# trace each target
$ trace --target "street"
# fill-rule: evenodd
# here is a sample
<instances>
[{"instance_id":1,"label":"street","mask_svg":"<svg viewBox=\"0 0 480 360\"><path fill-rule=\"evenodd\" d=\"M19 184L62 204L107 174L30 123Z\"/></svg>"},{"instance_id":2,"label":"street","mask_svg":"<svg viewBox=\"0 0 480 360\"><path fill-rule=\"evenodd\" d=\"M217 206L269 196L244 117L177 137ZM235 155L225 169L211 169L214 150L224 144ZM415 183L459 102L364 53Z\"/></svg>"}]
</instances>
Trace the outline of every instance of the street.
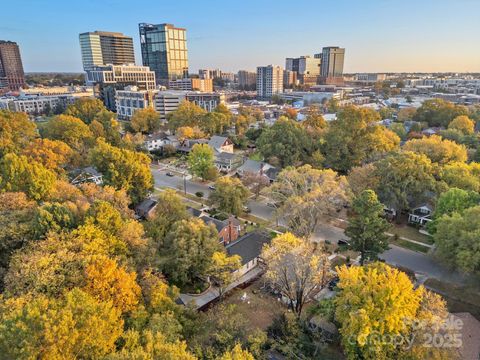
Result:
<instances>
[{"instance_id":1,"label":"street","mask_svg":"<svg viewBox=\"0 0 480 360\"><path fill-rule=\"evenodd\" d=\"M464 278L461 274L452 271L434 260L428 255L403 248L394 245L390 245L390 249L383 253L380 257L390 264L407 268L417 273L421 273L428 277L446 280L452 282L464 282ZM334 243L341 239L345 239L344 230L338 227L325 223L321 223L317 228L312 237L313 241L321 242L327 240ZM167 187L183 191L184 187L184 180L182 176L166 176L167 169L162 170L152 167L151 169L155 180L155 187ZM260 201L252 198L248 200L247 205L251 210L251 214L259 218L270 221L273 220L274 208L266 205L266 200ZM185 180L188 194L194 194L199 191L203 192L205 200L211 194L207 184L198 183L191 180Z\"/></svg>"}]
</instances>

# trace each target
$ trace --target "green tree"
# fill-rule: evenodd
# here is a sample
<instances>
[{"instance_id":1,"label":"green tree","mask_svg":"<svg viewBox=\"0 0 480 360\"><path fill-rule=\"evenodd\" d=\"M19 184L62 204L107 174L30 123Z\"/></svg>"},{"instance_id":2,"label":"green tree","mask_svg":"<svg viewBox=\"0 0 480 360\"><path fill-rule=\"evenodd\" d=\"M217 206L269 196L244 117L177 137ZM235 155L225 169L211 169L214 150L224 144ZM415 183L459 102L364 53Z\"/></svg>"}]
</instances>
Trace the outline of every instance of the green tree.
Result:
<instances>
[{"instance_id":1,"label":"green tree","mask_svg":"<svg viewBox=\"0 0 480 360\"><path fill-rule=\"evenodd\" d=\"M378 200L374 191L370 190L365 190L358 196L354 198L352 205L353 217L349 219L349 223L346 229L345 234L350 237L350 243L353 249L360 252L361 256L360 262L362 266L366 260L376 260L379 254L388 249L388 238L385 232L389 227L388 222L382 217L383 213L383 205Z\"/></svg>"},{"instance_id":2,"label":"green tree","mask_svg":"<svg viewBox=\"0 0 480 360\"><path fill-rule=\"evenodd\" d=\"M423 200L429 191L434 191L436 184L434 176L434 170L431 161L424 155L406 151L392 154L383 159L376 162L374 171L372 175L378 178L379 182L376 191L381 202L386 205L394 208L398 211L410 208L413 203Z\"/></svg>"},{"instance_id":3,"label":"green tree","mask_svg":"<svg viewBox=\"0 0 480 360\"><path fill-rule=\"evenodd\" d=\"M17 152L26 146L37 136L36 131L36 127L34 123L30 121L27 114L18 112L13 112L5 110L0 110L0 157L10 152Z\"/></svg>"},{"instance_id":4,"label":"green tree","mask_svg":"<svg viewBox=\"0 0 480 360\"><path fill-rule=\"evenodd\" d=\"M133 117L132 115L130 126L134 131L139 132L146 134L149 133L153 133L159 130L161 125L160 114L154 110L150 108L140 109L134 112Z\"/></svg>"},{"instance_id":5,"label":"green tree","mask_svg":"<svg viewBox=\"0 0 480 360\"><path fill-rule=\"evenodd\" d=\"M0 159L0 191L19 192L25 192L29 198L37 201L45 199L52 192L56 179L55 173L47 169L41 164L30 160L26 157L22 155L19 156L11 153Z\"/></svg>"},{"instance_id":6,"label":"green tree","mask_svg":"<svg viewBox=\"0 0 480 360\"><path fill-rule=\"evenodd\" d=\"M334 169L344 173L349 171L353 167L362 165L366 160L374 156L375 154L387 152L398 148L400 140L396 134L375 123L380 119L377 112L370 109L348 106L341 109L337 114L337 120L331 122L325 137L324 151L327 164Z\"/></svg>"},{"instance_id":7,"label":"green tree","mask_svg":"<svg viewBox=\"0 0 480 360\"><path fill-rule=\"evenodd\" d=\"M176 194L174 190L166 190L159 195L158 200L158 204L155 210L153 217L149 218L145 226L148 234L158 246L162 246L166 236L171 230L176 221L184 220L189 217L185 204L180 196Z\"/></svg>"},{"instance_id":8,"label":"green tree","mask_svg":"<svg viewBox=\"0 0 480 360\"><path fill-rule=\"evenodd\" d=\"M149 167L150 163L150 159L147 155L137 152L125 149L120 149L109 144L100 139L95 147L90 152L90 159L92 164L102 173L105 184L110 185L117 189L124 189L130 197L133 203L137 204L142 201L153 188L153 178Z\"/></svg>"},{"instance_id":9,"label":"green tree","mask_svg":"<svg viewBox=\"0 0 480 360\"><path fill-rule=\"evenodd\" d=\"M390 130L394 132L401 140L405 140L407 136L407 133L405 128L403 124L401 123L394 123L390 126Z\"/></svg>"},{"instance_id":10,"label":"green tree","mask_svg":"<svg viewBox=\"0 0 480 360\"><path fill-rule=\"evenodd\" d=\"M442 99L430 99L432 100L427 100L422 103L421 107L417 109L415 114L413 120L421 122L426 122L430 126L440 126L447 127L452 120L458 116L463 115L468 115L468 109L464 106L460 105L456 105L450 102L446 101Z\"/></svg>"},{"instance_id":11,"label":"green tree","mask_svg":"<svg viewBox=\"0 0 480 360\"><path fill-rule=\"evenodd\" d=\"M440 195L437 201L432 221L428 223L428 229L431 234L436 233L436 227L440 218L445 215L451 216L455 213L463 214L464 210L479 204L480 202L480 196L477 192L464 190L456 188L451 188Z\"/></svg>"},{"instance_id":12,"label":"green tree","mask_svg":"<svg viewBox=\"0 0 480 360\"><path fill-rule=\"evenodd\" d=\"M243 208L250 194L248 189L244 186L238 178L228 177L220 177L215 183L215 190L212 191L209 198L213 205L217 206L219 210L228 214L239 215L243 212Z\"/></svg>"},{"instance_id":13,"label":"green tree","mask_svg":"<svg viewBox=\"0 0 480 360\"><path fill-rule=\"evenodd\" d=\"M194 218L195 219L177 221L173 226L171 230L166 236L164 247L159 251L165 256L162 268L164 273L172 283L180 287L196 283L198 277L206 275L208 270L212 264L212 256L215 251L219 250L219 244L217 230L212 226L207 226L202 220Z\"/></svg>"},{"instance_id":14,"label":"green tree","mask_svg":"<svg viewBox=\"0 0 480 360\"><path fill-rule=\"evenodd\" d=\"M65 114L77 118L81 119L84 123L89 124L92 122L99 112L106 110L105 106L99 99L89 98L79 98L72 104L68 105Z\"/></svg>"},{"instance_id":15,"label":"green tree","mask_svg":"<svg viewBox=\"0 0 480 360\"><path fill-rule=\"evenodd\" d=\"M455 212L451 215L444 215L438 219L434 238L437 248L438 255L451 265L465 272L479 274L480 272L480 250L478 246L478 235L480 232L480 206L475 206L464 210L462 214Z\"/></svg>"},{"instance_id":16,"label":"green tree","mask_svg":"<svg viewBox=\"0 0 480 360\"><path fill-rule=\"evenodd\" d=\"M90 123L89 128L96 138L100 137L104 137L107 142L115 146L119 146L122 145L122 140L120 132L122 127L116 119L116 114L105 109L97 113L94 118L92 122ZM94 131L95 126L98 130Z\"/></svg>"},{"instance_id":17,"label":"green tree","mask_svg":"<svg viewBox=\"0 0 480 360\"><path fill-rule=\"evenodd\" d=\"M217 112L213 111L215 112L210 112L205 114L201 117L200 124L200 128L205 132L210 135L215 134L223 134L230 125L230 121L228 116L221 112Z\"/></svg>"},{"instance_id":18,"label":"green tree","mask_svg":"<svg viewBox=\"0 0 480 360\"><path fill-rule=\"evenodd\" d=\"M291 166L300 164L311 151L311 145L305 129L297 123L284 117L280 117L271 127L265 129L257 140L257 146L263 157L273 164L282 167Z\"/></svg>"},{"instance_id":19,"label":"green tree","mask_svg":"<svg viewBox=\"0 0 480 360\"><path fill-rule=\"evenodd\" d=\"M188 163L190 171L195 175L205 180L208 176L208 171L214 167L214 150L207 144L195 144L190 152L188 156Z\"/></svg>"},{"instance_id":20,"label":"green tree","mask_svg":"<svg viewBox=\"0 0 480 360\"><path fill-rule=\"evenodd\" d=\"M73 228L75 224L75 220L74 215L71 210L62 204L56 202L52 203L47 202L37 209L34 219L34 224L33 226L36 238L43 238L50 231L59 232L63 229L67 230Z\"/></svg>"}]
</instances>

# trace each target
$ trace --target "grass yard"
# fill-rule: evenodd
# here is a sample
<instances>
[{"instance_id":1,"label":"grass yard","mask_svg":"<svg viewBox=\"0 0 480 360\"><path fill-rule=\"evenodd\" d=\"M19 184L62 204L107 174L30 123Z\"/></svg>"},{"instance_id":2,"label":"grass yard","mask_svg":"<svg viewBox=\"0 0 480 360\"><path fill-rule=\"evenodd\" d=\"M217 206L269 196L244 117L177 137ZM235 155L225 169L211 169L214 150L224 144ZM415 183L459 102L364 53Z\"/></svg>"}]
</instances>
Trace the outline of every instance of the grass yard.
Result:
<instances>
[{"instance_id":1,"label":"grass yard","mask_svg":"<svg viewBox=\"0 0 480 360\"><path fill-rule=\"evenodd\" d=\"M428 253L429 249L431 248L414 243L404 240L400 239L396 240L395 241L393 237L390 238L390 243L405 248L415 251L423 253Z\"/></svg>"},{"instance_id":2,"label":"grass yard","mask_svg":"<svg viewBox=\"0 0 480 360\"><path fill-rule=\"evenodd\" d=\"M265 331L272 322L274 318L285 312L287 310L286 306L270 294L261 289L263 283L262 279L258 279L245 289L239 289L232 291L224 301L225 304L235 304L237 307L237 311L243 315L247 319L250 329L253 330L257 328ZM245 292L247 295L247 300L243 301L241 298Z\"/></svg>"},{"instance_id":3,"label":"grass yard","mask_svg":"<svg viewBox=\"0 0 480 360\"><path fill-rule=\"evenodd\" d=\"M434 243L432 238L433 237L422 234L414 227L406 225L395 225L395 224L387 231L390 233L396 234L400 237L403 237L420 242L431 245Z\"/></svg>"}]
</instances>

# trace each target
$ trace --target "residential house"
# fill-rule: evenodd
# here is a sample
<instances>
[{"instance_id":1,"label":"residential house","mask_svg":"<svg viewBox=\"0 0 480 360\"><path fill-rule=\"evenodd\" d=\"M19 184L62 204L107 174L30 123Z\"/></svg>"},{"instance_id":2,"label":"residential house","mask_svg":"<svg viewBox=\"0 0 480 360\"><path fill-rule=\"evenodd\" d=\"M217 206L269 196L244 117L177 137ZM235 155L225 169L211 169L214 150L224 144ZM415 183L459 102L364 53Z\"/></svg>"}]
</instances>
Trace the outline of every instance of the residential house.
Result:
<instances>
[{"instance_id":1,"label":"residential house","mask_svg":"<svg viewBox=\"0 0 480 360\"><path fill-rule=\"evenodd\" d=\"M205 139L187 139L185 140L177 146L177 151L181 153L188 154L192 149L194 145L199 144L207 144L209 140Z\"/></svg>"},{"instance_id":2,"label":"residential house","mask_svg":"<svg viewBox=\"0 0 480 360\"><path fill-rule=\"evenodd\" d=\"M268 178L270 182L273 182L276 178L280 170L276 168L265 162L248 159L244 164L237 169L238 176L243 177L247 173L251 173L257 175L262 175Z\"/></svg>"},{"instance_id":3,"label":"residential house","mask_svg":"<svg viewBox=\"0 0 480 360\"><path fill-rule=\"evenodd\" d=\"M91 167L87 167L75 170L70 173L71 179L71 184L76 186L80 185L84 183L94 183L97 185L103 185L103 176L96 168L89 166Z\"/></svg>"},{"instance_id":4,"label":"residential house","mask_svg":"<svg viewBox=\"0 0 480 360\"><path fill-rule=\"evenodd\" d=\"M433 213L433 207L427 204L423 204L413 209L412 210L409 214L408 218L408 222L412 224L417 224L421 226L425 225L432 220L431 217Z\"/></svg>"},{"instance_id":5,"label":"residential house","mask_svg":"<svg viewBox=\"0 0 480 360\"><path fill-rule=\"evenodd\" d=\"M228 137L216 135L212 136L208 143L208 145L212 147L215 151L217 153L222 153L224 152L233 154L234 150L233 149L233 143Z\"/></svg>"},{"instance_id":6,"label":"residential house","mask_svg":"<svg viewBox=\"0 0 480 360\"><path fill-rule=\"evenodd\" d=\"M145 148L149 151L161 150L166 145L171 145L175 147L179 147L179 142L176 136L167 134L163 132L157 132L159 133L152 134L147 136L144 143Z\"/></svg>"},{"instance_id":7,"label":"residential house","mask_svg":"<svg viewBox=\"0 0 480 360\"><path fill-rule=\"evenodd\" d=\"M155 200L148 198L147 198L135 207L135 211L136 215L140 218L146 219L150 218L153 213L154 210L158 204L159 203Z\"/></svg>"},{"instance_id":8,"label":"residential house","mask_svg":"<svg viewBox=\"0 0 480 360\"><path fill-rule=\"evenodd\" d=\"M257 267L261 262L260 254L264 245L269 243L271 239L268 233L259 231L255 231L246 234L235 241L227 245L226 249L229 256L238 255L242 258L241 263L242 267L238 270L237 270L235 275L241 276Z\"/></svg>"},{"instance_id":9,"label":"residential house","mask_svg":"<svg viewBox=\"0 0 480 360\"><path fill-rule=\"evenodd\" d=\"M241 155L227 152L222 152L215 155L215 165L219 171L225 172L229 172L238 167L242 164L243 159Z\"/></svg>"},{"instance_id":10,"label":"residential house","mask_svg":"<svg viewBox=\"0 0 480 360\"><path fill-rule=\"evenodd\" d=\"M229 217L226 221L222 221L214 218L207 215L201 215L199 218L207 225L213 224L218 232L219 242L225 246L235 241L239 237L241 229L241 222L237 219L232 216Z\"/></svg>"}]
</instances>

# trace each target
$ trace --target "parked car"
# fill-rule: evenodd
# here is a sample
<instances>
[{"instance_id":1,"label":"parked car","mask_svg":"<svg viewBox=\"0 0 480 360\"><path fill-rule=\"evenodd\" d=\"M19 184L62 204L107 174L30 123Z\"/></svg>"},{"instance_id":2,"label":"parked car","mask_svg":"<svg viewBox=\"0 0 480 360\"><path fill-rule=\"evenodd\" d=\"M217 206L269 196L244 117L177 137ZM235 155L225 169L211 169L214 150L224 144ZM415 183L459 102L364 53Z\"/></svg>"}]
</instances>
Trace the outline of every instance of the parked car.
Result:
<instances>
[{"instance_id":1,"label":"parked car","mask_svg":"<svg viewBox=\"0 0 480 360\"><path fill-rule=\"evenodd\" d=\"M214 185L210 185L209 184L208 189L213 190L215 190L215 186Z\"/></svg>"},{"instance_id":2,"label":"parked car","mask_svg":"<svg viewBox=\"0 0 480 360\"><path fill-rule=\"evenodd\" d=\"M250 213L251 211L251 209L249 207L245 206L244 205L243 210L245 213Z\"/></svg>"},{"instance_id":3,"label":"parked car","mask_svg":"<svg viewBox=\"0 0 480 360\"><path fill-rule=\"evenodd\" d=\"M339 241L338 239L338 245L343 246L350 246L350 245L349 241L348 241L344 239L340 239Z\"/></svg>"},{"instance_id":4,"label":"parked car","mask_svg":"<svg viewBox=\"0 0 480 360\"><path fill-rule=\"evenodd\" d=\"M172 177L175 175L171 172L168 172L167 171L166 176Z\"/></svg>"},{"instance_id":5,"label":"parked car","mask_svg":"<svg viewBox=\"0 0 480 360\"><path fill-rule=\"evenodd\" d=\"M328 284L328 289L331 291L333 291L336 287L339 281L339 278L337 277L333 278Z\"/></svg>"}]
</instances>

